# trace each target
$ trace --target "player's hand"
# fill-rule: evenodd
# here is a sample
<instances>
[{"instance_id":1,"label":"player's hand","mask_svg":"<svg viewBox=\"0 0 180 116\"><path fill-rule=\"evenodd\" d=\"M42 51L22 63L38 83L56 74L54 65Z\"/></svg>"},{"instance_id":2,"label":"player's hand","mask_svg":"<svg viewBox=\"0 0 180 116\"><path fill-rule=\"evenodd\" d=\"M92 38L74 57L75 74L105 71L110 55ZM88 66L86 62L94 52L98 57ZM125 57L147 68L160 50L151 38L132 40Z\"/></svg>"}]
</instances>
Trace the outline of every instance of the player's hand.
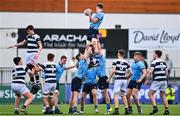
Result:
<instances>
[{"instance_id":1,"label":"player's hand","mask_svg":"<svg viewBox=\"0 0 180 116\"><path fill-rule=\"evenodd\" d=\"M140 79L135 82L140 83L143 81Z\"/></svg>"},{"instance_id":2,"label":"player's hand","mask_svg":"<svg viewBox=\"0 0 180 116\"><path fill-rule=\"evenodd\" d=\"M92 11L87 14L88 16L92 16Z\"/></svg>"},{"instance_id":3,"label":"player's hand","mask_svg":"<svg viewBox=\"0 0 180 116\"><path fill-rule=\"evenodd\" d=\"M108 82L106 83L110 83L110 79L105 80Z\"/></svg>"},{"instance_id":4,"label":"player's hand","mask_svg":"<svg viewBox=\"0 0 180 116\"><path fill-rule=\"evenodd\" d=\"M14 48L15 46L14 44L13 46L9 46L8 48Z\"/></svg>"}]
</instances>

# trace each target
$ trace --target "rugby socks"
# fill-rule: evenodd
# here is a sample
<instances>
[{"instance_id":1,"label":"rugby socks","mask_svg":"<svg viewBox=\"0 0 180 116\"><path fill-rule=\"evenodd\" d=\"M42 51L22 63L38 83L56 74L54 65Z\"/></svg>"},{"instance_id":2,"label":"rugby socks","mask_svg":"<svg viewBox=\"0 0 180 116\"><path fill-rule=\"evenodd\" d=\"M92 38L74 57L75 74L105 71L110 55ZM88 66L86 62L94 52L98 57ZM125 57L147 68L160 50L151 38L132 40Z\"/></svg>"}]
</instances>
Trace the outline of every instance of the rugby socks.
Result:
<instances>
[{"instance_id":1,"label":"rugby socks","mask_svg":"<svg viewBox=\"0 0 180 116\"><path fill-rule=\"evenodd\" d=\"M19 111L19 108L14 108L15 111Z\"/></svg>"},{"instance_id":2,"label":"rugby socks","mask_svg":"<svg viewBox=\"0 0 180 116\"><path fill-rule=\"evenodd\" d=\"M30 76L30 80L33 85L35 83L34 80L35 82L34 77L35 76L31 77Z\"/></svg>"},{"instance_id":3,"label":"rugby socks","mask_svg":"<svg viewBox=\"0 0 180 116\"><path fill-rule=\"evenodd\" d=\"M26 109L26 107L28 106L24 105L23 104L22 109Z\"/></svg>"},{"instance_id":4,"label":"rugby socks","mask_svg":"<svg viewBox=\"0 0 180 116\"><path fill-rule=\"evenodd\" d=\"M77 106L75 106L73 112L77 112Z\"/></svg>"},{"instance_id":5,"label":"rugby socks","mask_svg":"<svg viewBox=\"0 0 180 116\"><path fill-rule=\"evenodd\" d=\"M141 111L141 106L137 106L137 110L140 111Z\"/></svg>"},{"instance_id":6,"label":"rugby socks","mask_svg":"<svg viewBox=\"0 0 180 116\"><path fill-rule=\"evenodd\" d=\"M108 112L110 109L110 103L107 103L106 106Z\"/></svg>"},{"instance_id":7,"label":"rugby socks","mask_svg":"<svg viewBox=\"0 0 180 116\"><path fill-rule=\"evenodd\" d=\"M119 108L115 108L115 112L119 112Z\"/></svg>"},{"instance_id":8,"label":"rugby socks","mask_svg":"<svg viewBox=\"0 0 180 116\"><path fill-rule=\"evenodd\" d=\"M69 113L73 112L73 108L71 106L69 109Z\"/></svg>"},{"instance_id":9,"label":"rugby socks","mask_svg":"<svg viewBox=\"0 0 180 116\"><path fill-rule=\"evenodd\" d=\"M128 112L129 111L128 108L125 108L125 112Z\"/></svg>"},{"instance_id":10,"label":"rugby socks","mask_svg":"<svg viewBox=\"0 0 180 116\"><path fill-rule=\"evenodd\" d=\"M156 110L157 108L157 106L153 106L153 110Z\"/></svg>"},{"instance_id":11,"label":"rugby socks","mask_svg":"<svg viewBox=\"0 0 180 116\"><path fill-rule=\"evenodd\" d=\"M59 109L58 106L55 106L55 110L58 110Z\"/></svg>"},{"instance_id":12,"label":"rugby socks","mask_svg":"<svg viewBox=\"0 0 180 116\"><path fill-rule=\"evenodd\" d=\"M84 107L81 107L81 111L84 111Z\"/></svg>"},{"instance_id":13,"label":"rugby socks","mask_svg":"<svg viewBox=\"0 0 180 116\"><path fill-rule=\"evenodd\" d=\"M165 107L165 112L169 112L169 108L167 107Z\"/></svg>"},{"instance_id":14,"label":"rugby socks","mask_svg":"<svg viewBox=\"0 0 180 116\"><path fill-rule=\"evenodd\" d=\"M56 107L54 105L52 108L53 113L54 112Z\"/></svg>"},{"instance_id":15,"label":"rugby socks","mask_svg":"<svg viewBox=\"0 0 180 116\"><path fill-rule=\"evenodd\" d=\"M95 104L94 109L97 110L98 108L97 104L96 106Z\"/></svg>"},{"instance_id":16,"label":"rugby socks","mask_svg":"<svg viewBox=\"0 0 180 116\"><path fill-rule=\"evenodd\" d=\"M39 75L36 75L35 77L36 81L36 85L39 85L40 83L39 79Z\"/></svg>"},{"instance_id":17,"label":"rugby socks","mask_svg":"<svg viewBox=\"0 0 180 116\"><path fill-rule=\"evenodd\" d=\"M130 112L134 111L132 110L132 106L129 106L128 108Z\"/></svg>"}]
</instances>

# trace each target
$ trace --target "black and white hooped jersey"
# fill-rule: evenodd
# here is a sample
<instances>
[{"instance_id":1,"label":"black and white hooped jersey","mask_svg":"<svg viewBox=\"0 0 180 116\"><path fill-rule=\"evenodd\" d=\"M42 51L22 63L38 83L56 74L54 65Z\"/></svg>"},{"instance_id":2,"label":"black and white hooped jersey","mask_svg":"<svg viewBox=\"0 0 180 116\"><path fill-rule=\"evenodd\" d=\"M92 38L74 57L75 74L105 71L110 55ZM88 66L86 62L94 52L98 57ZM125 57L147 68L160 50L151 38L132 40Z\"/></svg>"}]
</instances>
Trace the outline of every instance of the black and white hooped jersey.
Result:
<instances>
[{"instance_id":1,"label":"black and white hooped jersey","mask_svg":"<svg viewBox=\"0 0 180 116\"><path fill-rule=\"evenodd\" d=\"M28 72L28 73L32 71L27 67L22 65L20 65L15 67L14 67L12 71L12 74L13 78L12 83L20 83L24 84L25 82L26 72Z\"/></svg>"},{"instance_id":2,"label":"black and white hooped jersey","mask_svg":"<svg viewBox=\"0 0 180 116\"><path fill-rule=\"evenodd\" d=\"M26 51L29 53L37 52L38 50L38 43L42 41L40 41L40 36L36 34L32 35L28 35L26 36L27 46L28 50Z\"/></svg>"},{"instance_id":3,"label":"black and white hooped jersey","mask_svg":"<svg viewBox=\"0 0 180 116\"><path fill-rule=\"evenodd\" d=\"M117 59L113 61L112 66L114 68L116 68L115 77L115 79L125 79L126 71L129 70L130 70L130 66L128 62L126 60L122 59Z\"/></svg>"},{"instance_id":4,"label":"black and white hooped jersey","mask_svg":"<svg viewBox=\"0 0 180 116\"><path fill-rule=\"evenodd\" d=\"M164 60L160 59L158 59L154 60L151 64L151 68L153 69L153 80L158 80L156 81L161 80L159 81L163 80L166 80L167 78L166 74L167 66L167 65Z\"/></svg>"},{"instance_id":5,"label":"black and white hooped jersey","mask_svg":"<svg viewBox=\"0 0 180 116\"><path fill-rule=\"evenodd\" d=\"M46 83L56 83L56 64L53 62L46 62L48 63L40 64L38 65L43 69L44 73L44 79Z\"/></svg>"}]
</instances>

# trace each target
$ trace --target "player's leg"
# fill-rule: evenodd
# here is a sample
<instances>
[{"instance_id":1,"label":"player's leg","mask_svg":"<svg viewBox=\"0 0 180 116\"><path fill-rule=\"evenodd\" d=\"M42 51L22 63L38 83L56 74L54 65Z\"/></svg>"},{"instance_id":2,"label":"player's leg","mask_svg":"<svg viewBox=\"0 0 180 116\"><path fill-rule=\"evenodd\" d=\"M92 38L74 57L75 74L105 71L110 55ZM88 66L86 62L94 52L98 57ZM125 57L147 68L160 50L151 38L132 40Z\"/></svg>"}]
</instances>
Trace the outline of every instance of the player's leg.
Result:
<instances>
[{"instance_id":1,"label":"player's leg","mask_svg":"<svg viewBox=\"0 0 180 116\"><path fill-rule=\"evenodd\" d=\"M97 92L96 88L95 88L91 90L93 98L94 108L95 112L98 113L99 112L98 109L98 103Z\"/></svg>"},{"instance_id":2,"label":"player's leg","mask_svg":"<svg viewBox=\"0 0 180 116\"><path fill-rule=\"evenodd\" d=\"M49 103L51 111L51 114L54 114L55 112L55 98L53 94L54 93L50 93L49 98Z\"/></svg>"},{"instance_id":3,"label":"player's leg","mask_svg":"<svg viewBox=\"0 0 180 116\"><path fill-rule=\"evenodd\" d=\"M51 112L50 104L49 99L49 95L51 90L49 84L48 83L44 83L43 90L42 88L43 94L43 103L45 106L46 107L45 110L44 114L50 114Z\"/></svg>"},{"instance_id":4,"label":"player's leg","mask_svg":"<svg viewBox=\"0 0 180 116\"><path fill-rule=\"evenodd\" d=\"M73 98L74 96L72 92L71 95L71 96L69 100L69 112L67 113L72 114L73 112Z\"/></svg>"},{"instance_id":5,"label":"player's leg","mask_svg":"<svg viewBox=\"0 0 180 116\"><path fill-rule=\"evenodd\" d=\"M19 114L19 107L21 96L20 94L16 93L15 99L14 110L14 114L17 115Z\"/></svg>"},{"instance_id":6,"label":"player's leg","mask_svg":"<svg viewBox=\"0 0 180 116\"><path fill-rule=\"evenodd\" d=\"M167 101L165 92L167 88L167 81L162 81L160 85L161 85L160 88L160 95L162 99L165 109L163 116L164 115L169 115L169 110L168 101Z\"/></svg>"},{"instance_id":7,"label":"player's leg","mask_svg":"<svg viewBox=\"0 0 180 116\"><path fill-rule=\"evenodd\" d=\"M154 95L156 92L157 91L153 90L150 89L149 93L149 97L152 105L153 107L153 111L149 114L152 115L158 112L158 110L156 102Z\"/></svg>"},{"instance_id":8,"label":"player's leg","mask_svg":"<svg viewBox=\"0 0 180 116\"><path fill-rule=\"evenodd\" d=\"M153 81L150 87L149 96L151 103L153 107L153 109L151 113L150 111L150 115L152 115L158 112L158 110L155 98L154 94L155 94L158 89L159 91L160 86L159 82L154 81L154 83Z\"/></svg>"},{"instance_id":9,"label":"player's leg","mask_svg":"<svg viewBox=\"0 0 180 116\"><path fill-rule=\"evenodd\" d=\"M85 100L87 93L86 92L82 92L80 103L81 105L80 110L81 108L80 113L83 114L84 112L84 108Z\"/></svg>"},{"instance_id":10,"label":"player's leg","mask_svg":"<svg viewBox=\"0 0 180 116\"><path fill-rule=\"evenodd\" d=\"M73 105L73 110L74 114L77 114L78 112L77 105L79 92L77 91L73 91L74 96L72 101Z\"/></svg>"},{"instance_id":11,"label":"player's leg","mask_svg":"<svg viewBox=\"0 0 180 116\"><path fill-rule=\"evenodd\" d=\"M122 97L123 105L124 103L125 113L124 112L125 115L129 114L128 105L126 94L128 84L127 80L121 80L121 84L122 82L121 87L120 96Z\"/></svg>"},{"instance_id":12,"label":"player's leg","mask_svg":"<svg viewBox=\"0 0 180 116\"><path fill-rule=\"evenodd\" d=\"M108 90L106 89L103 90L103 95L105 99L106 105L106 110L109 115L110 112L110 99L108 94Z\"/></svg>"},{"instance_id":13,"label":"player's leg","mask_svg":"<svg viewBox=\"0 0 180 116\"><path fill-rule=\"evenodd\" d=\"M58 106L59 104L58 105L60 92L59 89L59 82L57 82L56 85L56 89L54 94L55 108L55 114L63 114L63 111L62 113Z\"/></svg>"},{"instance_id":14,"label":"player's leg","mask_svg":"<svg viewBox=\"0 0 180 116\"><path fill-rule=\"evenodd\" d=\"M160 91L160 95L162 99L165 109L164 115L168 115L169 114L169 110L168 106L169 108L168 104L165 93L165 91Z\"/></svg>"},{"instance_id":15,"label":"player's leg","mask_svg":"<svg viewBox=\"0 0 180 116\"><path fill-rule=\"evenodd\" d=\"M28 88L27 88L25 84L13 84L11 85L13 90L14 91L19 94L24 96L26 98L25 102L20 109L21 112L25 114L27 114L26 107L28 107L28 106L33 100L33 96L30 92Z\"/></svg>"},{"instance_id":16,"label":"player's leg","mask_svg":"<svg viewBox=\"0 0 180 116\"><path fill-rule=\"evenodd\" d=\"M108 82L107 84L107 81L108 77L107 76L103 77L100 77L98 82L99 84L99 89L101 89L106 103L106 111L108 115L110 112L110 108L111 110L110 105L110 100L108 92L109 84Z\"/></svg>"},{"instance_id":17,"label":"player's leg","mask_svg":"<svg viewBox=\"0 0 180 116\"><path fill-rule=\"evenodd\" d=\"M113 92L114 98L114 105L115 109L113 113L111 114L115 115L119 115L119 97L120 89L121 85L119 80L115 80L114 83L114 88Z\"/></svg>"},{"instance_id":18,"label":"player's leg","mask_svg":"<svg viewBox=\"0 0 180 116\"><path fill-rule=\"evenodd\" d=\"M142 111L140 102L138 96L139 89L135 88L133 88L132 92L132 96L134 100L137 107L137 109L139 113L140 115Z\"/></svg>"},{"instance_id":19,"label":"player's leg","mask_svg":"<svg viewBox=\"0 0 180 116\"><path fill-rule=\"evenodd\" d=\"M128 85L127 93L126 98L127 96L128 107L129 113L132 113L133 112L132 105L131 97L132 95L132 91L134 86L134 82L131 80Z\"/></svg>"},{"instance_id":20,"label":"player's leg","mask_svg":"<svg viewBox=\"0 0 180 116\"><path fill-rule=\"evenodd\" d=\"M23 95L26 99L23 105L20 110L22 112L25 114L27 114L26 108L32 103L33 99L33 95L28 91L29 92L25 92Z\"/></svg>"}]
</instances>

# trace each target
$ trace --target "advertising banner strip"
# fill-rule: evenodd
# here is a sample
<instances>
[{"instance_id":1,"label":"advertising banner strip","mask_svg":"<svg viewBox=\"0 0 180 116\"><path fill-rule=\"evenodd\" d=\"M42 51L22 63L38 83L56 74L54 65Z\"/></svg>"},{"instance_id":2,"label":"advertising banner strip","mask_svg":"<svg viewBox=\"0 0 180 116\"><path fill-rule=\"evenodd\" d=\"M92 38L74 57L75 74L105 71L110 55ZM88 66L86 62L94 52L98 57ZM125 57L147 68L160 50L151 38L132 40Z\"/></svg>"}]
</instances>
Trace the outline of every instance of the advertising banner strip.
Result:
<instances>
[{"instance_id":1,"label":"advertising banner strip","mask_svg":"<svg viewBox=\"0 0 180 116\"><path fill-rule=\"evenodd\" d=\"M180 49L180 30L178 29L170 29L166 30L162 29L129 29L129 50L152 50L159 49L163 50L166 49L171 50L175 50Z\"/></svg>"}]
</instances>

